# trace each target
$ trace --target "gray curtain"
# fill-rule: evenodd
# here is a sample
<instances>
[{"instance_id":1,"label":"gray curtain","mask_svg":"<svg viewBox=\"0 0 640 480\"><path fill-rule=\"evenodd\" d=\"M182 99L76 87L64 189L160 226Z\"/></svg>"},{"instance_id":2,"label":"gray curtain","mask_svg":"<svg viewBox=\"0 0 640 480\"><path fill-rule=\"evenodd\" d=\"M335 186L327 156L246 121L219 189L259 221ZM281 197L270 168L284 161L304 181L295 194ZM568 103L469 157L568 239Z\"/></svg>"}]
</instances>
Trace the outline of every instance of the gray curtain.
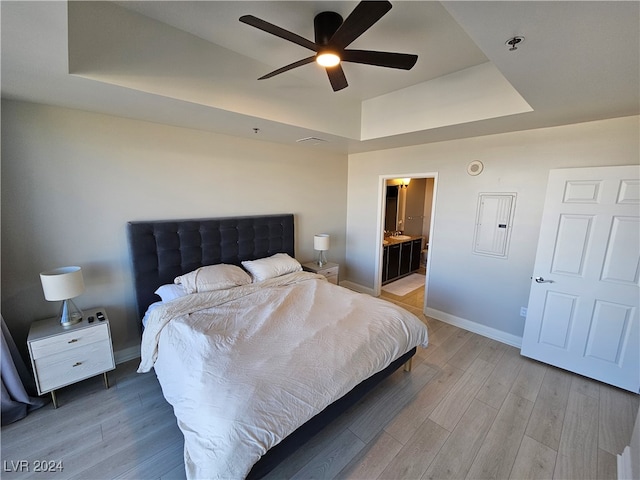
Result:
<instances>
[{"instance_id":1,"label":"gray curtain","mask_svg":"<svg viewBox=\"0 0 640 480\"><path fill-rule=\"evenodd\" d=\"M29 411L39 408L47 403L50 399L37 397L34 381L29 370L23 360L1 315L1 356L0 360L2 384L1 397L1 424L5 425L21 419L26 416Z\"/></svg>"}]
</instances>

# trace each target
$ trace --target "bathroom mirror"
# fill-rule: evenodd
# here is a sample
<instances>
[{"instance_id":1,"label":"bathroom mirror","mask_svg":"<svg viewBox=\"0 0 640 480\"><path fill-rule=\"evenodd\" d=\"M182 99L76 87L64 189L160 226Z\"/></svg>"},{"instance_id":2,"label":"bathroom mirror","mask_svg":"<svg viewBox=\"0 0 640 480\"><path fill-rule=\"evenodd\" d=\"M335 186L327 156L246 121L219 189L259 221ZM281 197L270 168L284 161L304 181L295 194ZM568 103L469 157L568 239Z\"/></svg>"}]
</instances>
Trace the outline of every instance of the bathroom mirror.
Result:
<instances>
[{"instance_id":1,"label":"bathroom mirror","mask_svg":"<svg viewBox=\"0 0 640 480\"><path fill-rule=\"evenodd\" d=\"M399 185L387 185L386 188L385 222L384 229L388 232L397 231L398 229L397 223L398 217L398 211Z\"/></svg>"},{"instance_id":2,"label":"bathroom mirror","mask_svg":"<svg viewBox=\"0 0 640 480\"><path fill-rule=\"evenodd\" d=\"M402 183L398 184L399 180L388 180L386 187L385 223L384 229L389 232L404 230L405 217L406 195L408 180L409 179L401 180Z\"/></svg>"}]
</instances>

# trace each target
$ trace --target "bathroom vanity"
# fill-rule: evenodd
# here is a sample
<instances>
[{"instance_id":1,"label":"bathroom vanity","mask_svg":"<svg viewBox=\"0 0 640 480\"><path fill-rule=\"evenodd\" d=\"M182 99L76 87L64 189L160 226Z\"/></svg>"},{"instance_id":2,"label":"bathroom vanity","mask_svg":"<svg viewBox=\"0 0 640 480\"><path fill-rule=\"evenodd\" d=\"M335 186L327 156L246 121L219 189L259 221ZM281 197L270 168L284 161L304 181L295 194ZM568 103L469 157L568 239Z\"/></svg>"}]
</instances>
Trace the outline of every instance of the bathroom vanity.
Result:
<instances>
[{"instance_id":1,"label":"bathroom vanity","mask_svg":"<svg viewBox=\"0 0 640 480\"><path fill-rule=\"evenodd\" d=\"M423 240L421 236L413 236L402 235L396 236L385 237L384 241L383 250L382 283L383 285L419 270L420 266L420 259Z\"/></svg>"}]
</instances>

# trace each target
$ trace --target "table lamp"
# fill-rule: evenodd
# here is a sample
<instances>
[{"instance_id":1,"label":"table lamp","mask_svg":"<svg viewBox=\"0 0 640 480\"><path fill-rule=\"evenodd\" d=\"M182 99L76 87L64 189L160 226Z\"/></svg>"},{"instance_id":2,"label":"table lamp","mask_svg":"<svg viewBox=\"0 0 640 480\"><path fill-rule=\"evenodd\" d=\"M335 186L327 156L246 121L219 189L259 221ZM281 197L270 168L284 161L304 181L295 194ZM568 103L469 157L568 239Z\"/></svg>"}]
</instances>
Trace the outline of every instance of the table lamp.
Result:
<instances>
[{"instance_id":1,"label":"table lamp","mask_svg":"<svg viewBox=\"0 0 640 480\"><path fill-rule=\"evenodd\" d=\"M318 265L321 266L325 265L327 262L324 252L328 250L330 245L330 234L318 234L314 236L314 249L319 251L317 262Z\"/></svg>"},{"instance_id":2,"label":"table lamp","mask_svg":"<svg viewBox=\"0 0 640 480\"><path fill-rule=\"evenodd\" d=\"M83 317L82 311L75 305L71 299L81 294L85 290L81 268L77 266L69 266L47 271L40 273L40 276L45 299L49 301L62 301L59 317L60 324L64 327L72 325L81 321Z\"/></svg>"}]
</instances>

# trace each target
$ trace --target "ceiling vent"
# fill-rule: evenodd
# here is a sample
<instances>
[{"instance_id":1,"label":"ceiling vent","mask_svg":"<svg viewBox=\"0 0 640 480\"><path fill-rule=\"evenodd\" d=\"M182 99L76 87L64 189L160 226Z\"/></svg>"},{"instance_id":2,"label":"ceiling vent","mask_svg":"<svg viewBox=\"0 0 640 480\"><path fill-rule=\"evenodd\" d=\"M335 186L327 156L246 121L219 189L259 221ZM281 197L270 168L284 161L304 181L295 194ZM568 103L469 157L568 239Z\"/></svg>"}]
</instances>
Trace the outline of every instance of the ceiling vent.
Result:
<instances>
[{"instance_id":1,"label":"ceiling vent","mask_svg":"<svg viewBox=\"0 0 640 480\"><path fill-rule=\"evenodd\" d=\"M296 143L303 144L316 145L327 142L327 140L316 137L310 136L312 137L307 137L296 140Z\"/></svg>"}]
</instances>

